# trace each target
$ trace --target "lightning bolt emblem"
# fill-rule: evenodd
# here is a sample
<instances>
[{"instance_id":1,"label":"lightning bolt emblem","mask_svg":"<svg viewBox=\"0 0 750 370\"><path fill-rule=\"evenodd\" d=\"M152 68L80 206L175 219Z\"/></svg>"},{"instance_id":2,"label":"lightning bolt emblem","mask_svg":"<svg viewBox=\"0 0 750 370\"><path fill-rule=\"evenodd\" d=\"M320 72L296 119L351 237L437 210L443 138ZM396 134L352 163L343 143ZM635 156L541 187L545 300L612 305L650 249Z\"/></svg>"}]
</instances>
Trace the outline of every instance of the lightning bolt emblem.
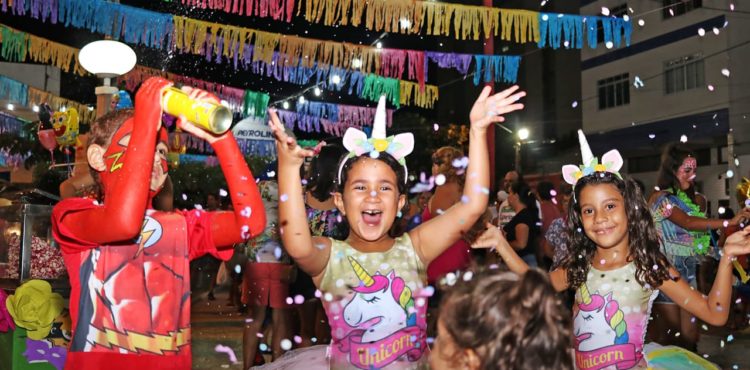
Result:
<instances>
[{"instance_id":1,"label":"lightning bolt emblem","mask_svg":"<svg viewBox=\"0 0 750 370\"><path fill-rule=\"evenodd\" d=\"M121 151L113 154L107 157L107 159L114 159L114 161L113 161L110 169L110 173L114 172L122 168L123 164L123 163L119 162L120 158L125 153Z\"/></svg>"},{"instance_id":2,"label":"lightning bolt emblem","mask_svg":"<svg viewBox=\"0 0 750 370\"><path fill-rule=\"evenodd\" d=\"M144 220L141 233L138 241L139 245L138 251L136 255L140 255L140 254L147 245L149 240L156 230L152 227L147 229L149 219L148 218Z\"/></svg>"}]
</instances>

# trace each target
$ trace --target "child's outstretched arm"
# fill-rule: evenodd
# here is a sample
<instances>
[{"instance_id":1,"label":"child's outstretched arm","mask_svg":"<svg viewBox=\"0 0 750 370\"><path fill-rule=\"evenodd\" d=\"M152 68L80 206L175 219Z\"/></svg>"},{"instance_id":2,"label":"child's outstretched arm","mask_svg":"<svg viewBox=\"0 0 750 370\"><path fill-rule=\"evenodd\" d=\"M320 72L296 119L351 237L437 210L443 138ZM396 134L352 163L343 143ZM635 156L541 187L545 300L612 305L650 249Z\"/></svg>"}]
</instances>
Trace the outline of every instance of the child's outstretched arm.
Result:
<instances>
[{"instance_id":1,"label":"child's outstretched arm","mask_svg":"<svg viewBox=\"0 0 750 370\"><path fill-rule=\"evenodd\" d=\"M488 222L486 225L487 229L482 233L472 245L472 248L494 248L495 252L501 257L510 270L520 275L524 274L529 268L525 261L519 257L515 250L509 243L499 228ZM562 267L550 272L550 280L556 291L562 291L568 288L566 271Z\"/></svg>"},{"instance_id":2,"label":"child's outstretched arm","mask_svg":"<svg viewBox=\"0 0 750 370\"><path fill-rule=\"evenodd\" d=\"M218 247L230 247L237 243L241 243L263 232L266 222L265 210L255 181L231 131L218 136L209 133L187 122L184 117L180 117L177 124L182 130L208 142L215 151L224 175L227 181L228 189L233 208L233 212L224 211L212 212L212 217L211 229L213 242ZM201 90L192 90L190 97L196 100L206 100L219 104L218 98Z\"/></svg>"},{"instance_id":3,"label":"child's outstretched arm","mask_svg":"<svg viewBox=\"0 0 750 370\"><path fill-rule=\"evenodd\" d=\"M688 311L700 319L712 325L719 326L724 325L728 318L731 303L732 289L732 261L738 256L750 253L750 226L733 234L727 238L724 248L723 253L712 289L707 297L692 288L682 279L664 281L659 289L682 308ZM679 273L672 269L670 275L679 277Z\"/></svg>"},{"instance_id":4,"label":"child's outstretched arm","mask_svg":"<svg viewBox=\"0 0 750 370\"><path fill-rule=\"evenodd\" d=\"M415 248L425 266L441 254L465 233L486 210L489 196L489 159L487 145L487 128L492 124L505 121L502 115L524 108L523 104L515 103L527 93L523 92L517 92L519 86L514 86L490 97L491 87L485 87L476 101L470 113L471 128L470 126L469 161L463 193L461 201L439 216L432 219L414 229L409 233Z\"/></svg>"},{"instance_id":5,"label":"child's outstretched arm","mask_svg":"<svg viewBox=\"0 0 750 370\"><path fill-rule=\"evenodd\" d=\"M278 157L278 180L280 201L279 206L279 220L281 236L286 252L293 258L300 268L313 277L319 276L325 268L330 254L330 240L326 238L312 238L305 209L300 173L300 169L305 157L310 157L314 155L313 151L303 149L297 145L296 141L285 133L284 127L274 110L269 110L271 120L270 125L275 137ZM314 246L319 244L320 250Z\"/></svg>"},{"instance_id":6,"label":"child's outstretched arm","mask_svg":"<svg viewBox=\"0 0 750 370\"><path fill-rule=\"evenodd\" d=\"M161 127L161 99L163 89L171 86L171 82L160 78L150 78L144 82L136 95L134 115L127 120L133 120L133 129L126 148L120 156L124 156L124 161L117 164L117 157L110 168L106 168L105 158L103 158L105 147L89 148L100 152L101 162L95 165L103 166L104 171L110 171L113 179L109 184L110 188L104 189L106 197L103 206L88 208L59 217L60 222L71 234L84 241L101 245L135 238L141 230L145 212L150 201L149 196L150 181L155 157L155 150L158 133ZM112 142L109 146L121 144Z\"/></svg>"}]
</instances>

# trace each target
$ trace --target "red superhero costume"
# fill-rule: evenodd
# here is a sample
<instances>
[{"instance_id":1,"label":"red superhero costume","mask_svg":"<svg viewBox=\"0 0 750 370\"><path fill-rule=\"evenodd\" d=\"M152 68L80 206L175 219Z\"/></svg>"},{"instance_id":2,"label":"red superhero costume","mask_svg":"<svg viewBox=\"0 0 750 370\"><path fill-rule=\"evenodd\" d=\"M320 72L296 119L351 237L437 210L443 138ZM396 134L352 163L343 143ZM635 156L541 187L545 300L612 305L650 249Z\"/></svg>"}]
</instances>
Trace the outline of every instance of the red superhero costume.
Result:
<instances>
[{"instance_id":1,"label":"red superhero costume","mask_svg":"<svg viewBox=\"0 0 750 370\"><path fill-rule=\"evenodd\" d=\"M73 324L73 335L65 369L191 369L190 335L190 299L189 260L208 253L224 260L229 259L233 252L232 245L262 232L265 225L264 208L254 180L231 133L216 137L204 136L213 146L227 180L234 212L205 212L197 210L165 213L150 209L151 199L159 190L166 176L166 131L160 127L161 112L161 90L171 84L167 80L153 78L146 81L136 96L135 115L126 120L113 135L101 158L102 162L91 161L91 167L98 169L104 195L103 203L87 198L73 198L62 201L54 208L52 218L54 235L61 246L71 285L70 307Z\"/></svg>"}]
</instances>

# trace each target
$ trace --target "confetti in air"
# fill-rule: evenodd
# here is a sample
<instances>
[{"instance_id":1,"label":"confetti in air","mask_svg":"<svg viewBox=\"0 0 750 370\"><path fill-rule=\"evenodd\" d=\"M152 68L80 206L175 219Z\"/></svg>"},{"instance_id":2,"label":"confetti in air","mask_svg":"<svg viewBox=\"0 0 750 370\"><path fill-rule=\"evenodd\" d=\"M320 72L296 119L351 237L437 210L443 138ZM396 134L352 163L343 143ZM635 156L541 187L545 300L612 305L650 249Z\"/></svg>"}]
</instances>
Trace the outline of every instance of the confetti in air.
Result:
<instances>
[{"instance_id":1,"label":"confetti in air","mask_svg":"<svg viewBox=\"0 0 750 370\"><path fill-rule=\"evenodd\" d=\"M706 32L704 28L699 28L698 31L698 35L701 37L705 36Z\"/></svg>"},{"instance_id":2,"label":"confetti in air","mask_svg":"<svg viewBox=\"0 0 750 370\"><path fill-rule=\"evenodd\" d=\"M578 105L578 101L573 101L572 106L571 104L572 108L576 108Z\"/></svg>"},{"instance_id":3,"label":"confetti in air","mask_svg":"<svg viewBox=\"0 0 750 370\"><path fill-rule=\"evenodd\" d=\"M688 140L687 136L685 135L681 135L680 140L681 143L686 143Z\"/></svg>"},{"instance_id":4,"label":"confetti in air","mask_svg":"<svg viewBox=\"0 0 750 370\"><path fill-rule=\"evenodd\" d=\"M639 19L638 21L638 25L641 27L645 26L645 21L643 19Z\"/></svg>"},{"instance_id":5,"label":"confetti in air","mask_svg":"<svg viewBox=\"0 0 750 370\"><path fill-rule=\"evenodd\" d=\"M445 175L441 174L437 174L439 175L435 176L435 184L439 186L445 184L446 180L446 179Z\"/></svg>"},{"instance_id":6,"label":"confetti in air","mask_svg":"<svg viewBox=\"0 0 750 370\"><path fill-rule=\"evenodd\" d=\"M224 353L228 355L229 359L232 364L236 364L237 360L236 356L234 352L230 347L219 344L217 344L214 350L218 353Z\"/></svg>"},{"instance_id":7,"label":"confetti in air","mask_svg":"<svg viewBox=\"0 0 750 370\"><path fill-rule=\"evenodd\" d=\"M280 345L283 350L287 351L291 349L292 347L292 341L289 341L291 340L285 338L280 341Z\"/></svg>"},{"instance_id":8,"label":"confetti in air","mask_svg":"<svg viewBox=\"0 0 750 370\"><path fill-rule=\"evenodd\" d=\"M439 125L436 123L433 124L433 129L434 131L438 131L439 129Z\"/></svg>"},{"instance_id":9,"label":"confetti in air","mask_svg":"<svg viewBox=\"0 0 750 370\"><path fill-rule=\"evenodd\" d=\"M650 134L647 136L651 139L653 139L657 136L654 134Z\"/></svg>"},{"instance_id":10,"label":"confetti in air","mask_svg":"<svg viewBox=\"0 0 750 370\"><path fill-rule=\"evenodd\" d=\"M286 202L287 201L289 197L288 194L282 194L280 197L280 201L282 202Z\"/></svg>"},{"instance_id":11,"label":"confetti in air","mask_svg":"<svg viewBox=\"0 0 750 370\"><path fill-rule=\"evenodd\" d=\"M644 87L644 83L643 82L640 78L639 76L635 76L634 82L633 84L636 89L643 87Z\"/></svg>"},{"instance_id":12,"label":"confetti in air","mask_svg":"<svg viewBox=\"0 0 750 370\"><path fill-rule=\"evenodd\" d=\"M228 193L227 191L223 189L219 189L219 194L221 197L225 197L229 194Z\"/></svg>"},{"instance_id":13,"label":"confetti in air","mask_svg":"<svg viewBox=\"0 0 750 370\"><path fill-rule=\"evenodd\" d=\"M608 16L610 15L610 11L609 8L605 7L602 7L601 10L601 14L604 16Z\"/></svg>"},{"instance_id":14,"label":"confetti in air","mask_svg":"<svg viewBox=\"0 0 750 370\"><path fill-rule=\"evenodd\" d=\"M726 68L723 68L721 71L722 75L724 75L726 77L730 77L730 70Z\"/></svg>"},{"instance_id":15,"label":"confetti in air","mask_svg":"<svg viewBox=\"0 0 750 370\"><path fill-rule=\"evenodd\" d=\"M734 173L732 169L726 171L726 177L728 178L732 178L734 177Z\"/></svg>"}]
</instances>

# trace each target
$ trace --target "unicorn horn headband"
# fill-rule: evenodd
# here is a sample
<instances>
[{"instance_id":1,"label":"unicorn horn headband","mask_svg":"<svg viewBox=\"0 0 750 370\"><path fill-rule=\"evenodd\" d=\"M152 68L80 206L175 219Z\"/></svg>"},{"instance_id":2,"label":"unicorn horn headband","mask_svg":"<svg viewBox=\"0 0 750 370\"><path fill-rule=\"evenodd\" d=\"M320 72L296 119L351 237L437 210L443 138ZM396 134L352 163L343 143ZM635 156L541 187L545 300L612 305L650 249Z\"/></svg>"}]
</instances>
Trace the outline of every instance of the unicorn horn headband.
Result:
<instances>
[{"instance_id":1,"label":"unicorn horn headband","mask_svg":"<svg viewBox=\"0 0 750 370\"><path fill-rule=\"evenodd\" d=\"M578 166L570 164L562 167L562 174L565 181L569 184L575 186L578 180L583 177L599 172L610 172L621 178L619 171L623 164L623 160L619 152L615 149L611 150L603 155L601 162L593 155L585 136L582 130L578 130L579 141L581 149L582 159L582 164Z\"/></svg>"},{"instance_id":2,"label":"unicorn horn headband","mask_svg":"<svg viewBox=\"0 0 750 370\"><path fill-rule=\"evenodd\" d=\"M341 184L341 175L344 167L348 160L369 153L370 157L374 158L378 158L381 152L386 152L398 161L404 168L405 175L403 181L408 182L408 172L405 159L414 149L414 137L412 133L405 133L386 137L386 98L384 95L380 97L374 120L372 132L372 136L369 139L364 132L352 127L348 128L343 138L343 145L350 152L341 163L338 170L338 183Z\"/></svg>"}]
</instances>

